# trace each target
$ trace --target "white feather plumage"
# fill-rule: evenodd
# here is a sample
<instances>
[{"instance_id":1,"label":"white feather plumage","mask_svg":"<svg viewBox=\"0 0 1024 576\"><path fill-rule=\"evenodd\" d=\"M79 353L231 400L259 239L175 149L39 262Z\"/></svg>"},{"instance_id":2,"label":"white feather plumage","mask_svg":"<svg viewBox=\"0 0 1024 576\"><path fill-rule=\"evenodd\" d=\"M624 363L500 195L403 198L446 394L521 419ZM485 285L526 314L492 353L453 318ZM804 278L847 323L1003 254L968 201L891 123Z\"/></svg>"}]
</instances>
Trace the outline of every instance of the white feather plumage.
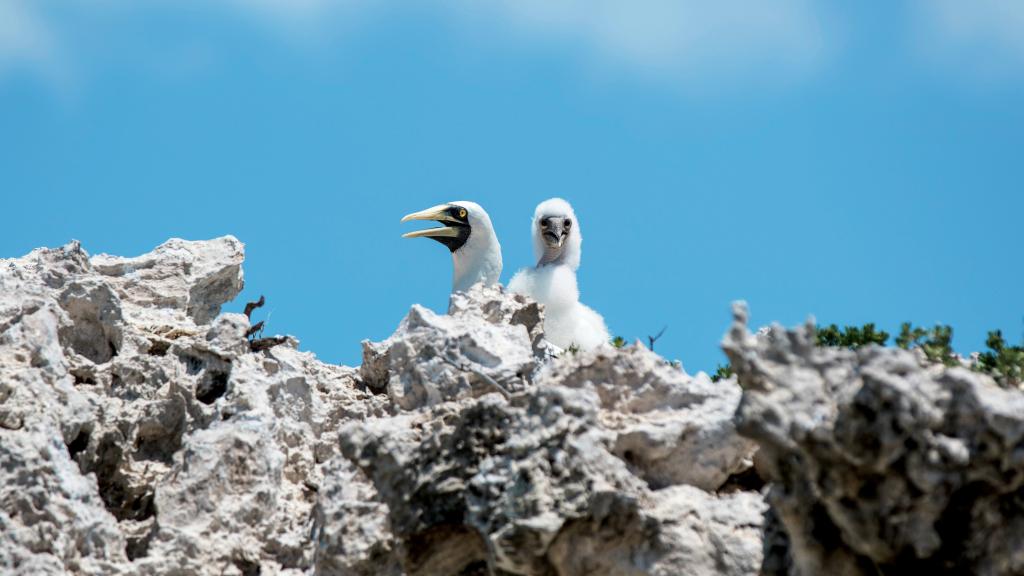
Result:
<instances>
[{"instance_id":1,"label":"white feather plumage","mask_svg":"<svg viewBox=\"0 0 1024 576\"><path fill-rule=\"evenodd\" d=\"M501 249L488 214L479 204L468 201L458 201L450 203L467 209L469 223L472 231L465 245L452 253L453 263L453 292L466 291L473 285L479 282L489 285L497 283L502 269L502 258Z\"/></svg>"},{"instance_id":2,"label":"white feather plumage","mask_svg":"<svg viewBox=\"0 0 1024 576\"><path fill-rule=\"evenodd\" d=\"M519 270L508 284L509 291L529 296L545 306L545 336L548 341L564 349L574 345L585 351L609 342L610 336L602 316L590 308L580 303L576 272L580 264L582 237L579 224L569 203L559 198L553 198L538 205L531 223L531 234L537 259L540 263L545 256L546 246L540 226L542 218L567 218L573 222L561 247L561 252L556 262Z\"/></svg>"}]
</instances>

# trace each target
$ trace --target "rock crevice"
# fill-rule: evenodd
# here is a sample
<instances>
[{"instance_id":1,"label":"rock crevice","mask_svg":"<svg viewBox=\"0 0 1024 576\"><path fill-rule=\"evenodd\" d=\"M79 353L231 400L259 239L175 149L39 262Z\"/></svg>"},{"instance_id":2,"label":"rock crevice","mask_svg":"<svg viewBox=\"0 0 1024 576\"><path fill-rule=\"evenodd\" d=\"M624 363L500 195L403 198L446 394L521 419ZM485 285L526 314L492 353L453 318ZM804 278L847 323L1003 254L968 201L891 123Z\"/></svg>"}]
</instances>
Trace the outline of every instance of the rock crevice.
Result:
<instances>
[{"instance_id":1,"label":"rock crevice","mask_svg":"<svg viewBox=\"0 0 1024 576\"><path fill-rule=\"evenodd\" d=\"M14 574L450 575L815 574L901 573L912 568L997 574L1024 573L1019 541L1024 473L1024 399L973 372L930 365L914 353L876 348L854 351L817 348L805 328L750 334L742 308L723 344L739 377L713 382L703 373L692 376L641 346L558 353L543 341L543 306L491 286L454 295L445 316L415 305L389 339L363 343L363 364L356 368L323 363L289 337L251 347L247 316L220 312L241 291L244 246L231 236L208 241L171 240L140 257L89 256L77 242L0 262L0 572Z\"/></svg>"}]
</instances>

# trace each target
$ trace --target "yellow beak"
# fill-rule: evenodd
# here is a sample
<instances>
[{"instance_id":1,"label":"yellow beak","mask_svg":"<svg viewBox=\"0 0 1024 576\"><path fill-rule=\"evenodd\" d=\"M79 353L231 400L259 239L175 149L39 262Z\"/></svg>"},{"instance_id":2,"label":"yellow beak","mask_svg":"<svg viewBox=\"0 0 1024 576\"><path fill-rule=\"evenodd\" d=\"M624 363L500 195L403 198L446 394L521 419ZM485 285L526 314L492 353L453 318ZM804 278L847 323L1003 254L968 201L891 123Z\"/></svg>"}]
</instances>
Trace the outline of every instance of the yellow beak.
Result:
<instances>
[{"instance_id":1,"label":"yellow beak","mask_svg":"<svg viewBox=\"0 0 1024 576\"><path fill-rule=\"evenodd\" d=\"M442 204L417 212L406 215L401 219L401 223L413 220L427 220L441 222L459 222L448 214L449 205ZM403 234L402 238L431 237L458 237L459 231L455 228L447 226L415 231Z\"/></svg>"}]
</instances>

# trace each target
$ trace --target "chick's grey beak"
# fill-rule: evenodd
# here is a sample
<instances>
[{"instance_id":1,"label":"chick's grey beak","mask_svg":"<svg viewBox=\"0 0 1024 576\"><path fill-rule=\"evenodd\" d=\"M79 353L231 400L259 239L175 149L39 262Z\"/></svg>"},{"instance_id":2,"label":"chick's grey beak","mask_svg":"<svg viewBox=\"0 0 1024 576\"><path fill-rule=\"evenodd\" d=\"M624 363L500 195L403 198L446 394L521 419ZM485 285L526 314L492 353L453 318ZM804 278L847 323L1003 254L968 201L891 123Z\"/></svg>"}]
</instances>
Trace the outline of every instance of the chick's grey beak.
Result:
<instances>
[{"instance_id":1,"label":"chick's grey beak","mask_svg":"<svg viewBox=\"0 0 1024 576\"><path fill-rule=\"evenodd\" d=\"M550 247L560 248L568 235L564 229L562 222L551 222L542 232L542 236L546 244Z\"/></svg>"}]
</instances>

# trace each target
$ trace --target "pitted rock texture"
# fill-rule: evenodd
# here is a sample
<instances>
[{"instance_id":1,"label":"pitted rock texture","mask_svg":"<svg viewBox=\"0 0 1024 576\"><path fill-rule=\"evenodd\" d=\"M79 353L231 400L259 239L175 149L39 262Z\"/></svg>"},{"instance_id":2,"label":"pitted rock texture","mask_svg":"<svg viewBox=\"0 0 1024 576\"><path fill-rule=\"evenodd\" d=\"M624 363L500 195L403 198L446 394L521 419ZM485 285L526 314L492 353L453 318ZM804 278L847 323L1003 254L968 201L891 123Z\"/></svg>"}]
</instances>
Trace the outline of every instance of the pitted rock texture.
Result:
<instances>
[{"instance_id":1,"label":"pitted rock texture","mask_svg":"<svg viewBox=\"0 0 1024 576\"><path fill-rule=\"evenodd\" d=\"M475 317L440 315L415 304L394 335L380 343L363 342L362 379L373 389L385 390L396 406L409 410L438 404L448 399L476 396L497 389L523 389L536 364L525 327L520 325L494 324Z\"/></svg>"},{"instance_id":2,"label":"pitted rock texture","mask_svg":"<svg viewBox=\"0 0 1024 576\"><path fill-rule=\"evenodd\" d=\"M703 373L693 378L640 347L555 356L543 341L543 308L525 298L482 286L454 296L447 316L415 305L390 339L366 344L361 368L329 365L298 349L296 339L253 353L245 335L251 321L242 315L219 312L242 289L243 244L227 237L198 243L174 239L140 257L90 256L76 243L0 262L0 574L287 575L520 574L752 574L762 567L764 500L758 491L728 489L729 477L750 472L753 444L737 434L730 420L741 394L734 379L712 384Z\"/></svg>"},{"instance_id":3,"label":"pitted rock texture","mask_svg":"<svg viewBox=\"0 0 1024 576\"><path fill-rule=\"evenodd\" d=\"M341 433L343 451L370 477L390 511L390 523L408 574L694 574L750 574L758 571L762 558L761 527L765 506L759 492L746 492L720 496L684 484L654 491L612 452L614 435L599 424L600 399L591 391L553 385L534 388L509 400L495 393L465 402L444 404L416 415L346 426Z\"/></svg>"},{"instance_id":4,"label":"pitted rock texture","mask_svg":"<svg viewBox=\"0 0 1024 576\"><path fill-rule=\"evenodd\" d=\"M1024 573L1024 456L1024 393L1001 388L987 376L958 367L929 364L918 352L872 346L854 350L816 347L813 323L789 331L778 327L756 337L748 331L746 307L736 307L734 324L723 344L745 392L735 421L742 432L758 442L757 466L771 483L768 499L773 509L766 533L766 573L817 574L934 574L939 573L1007 575Z\"/></svg>"},{"instance_id":5,"label":"pitted rock texture","mask_svg":"<svg viewBox=\"0 0 1024 576\"><path fill-rule=\"evenodd\" d=\"M20 259L0 260L0 574L251 574L304 573L313 565L315 546L309 535L323 464L339 454L336 431L339 423L389 411L387 400L369 393L358 383L354 369L328 365L286 344L253 355L244 336L250 322L243 315L218 313L221 305L235 297L242 286L242 244L232 237L203 242L172 240L140 258L89 257L76 242L57 249L39 249Z\"/></svg>"},{"instance_id":6,"label":"pitted rock texture","mask_svg":"<svg viewBox=\"0 0 1024 576\"><path fill-rule=\"evenodd\" d=\"M708 490L718 490L733 474L740 474L751 467L755 444L737 434L732 420L742 393L733 380L714 382L703 372L692 378L642 346L632 346L619 351L608 348L568 355L545 365L537 380L539 386L560 385L594 391L599 399L598 418L603 428L613 432L612 452L628 463L632 471L655 489L678 484L688 484Z\"/></svg>"},{"instance_id":7,"label":"pitted rock texture","mask_svg":"<svg viewBox=\"0 0 1024 576\"><path fill-rule=\"evenodd\" d=\"M150 328L158 328L162 325L175 328L187 319L197 324L207 324L218 314L222 304L234 298L242 289L241 265L244 258L243 244L230 235L210 241L194 242L177 239L170 239L150 253L134 258L125 258L101 254L91 258L91 265L122 298L127 313L133 316L137 324L148 324Z\"/></svg>"}]
</instances>

